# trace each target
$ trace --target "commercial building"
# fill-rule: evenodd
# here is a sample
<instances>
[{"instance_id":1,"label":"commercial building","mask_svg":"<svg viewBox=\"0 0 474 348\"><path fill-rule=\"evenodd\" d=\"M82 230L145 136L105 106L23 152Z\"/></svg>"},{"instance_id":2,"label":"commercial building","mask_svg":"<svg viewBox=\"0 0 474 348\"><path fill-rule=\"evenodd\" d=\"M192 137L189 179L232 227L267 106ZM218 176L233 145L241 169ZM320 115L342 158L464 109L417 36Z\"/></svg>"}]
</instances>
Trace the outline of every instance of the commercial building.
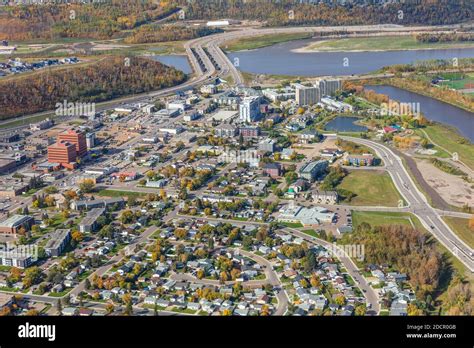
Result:
<instances>
[{"instance_id":1,"label":"commercial building","mask_svg":"<svg viewBox=\"0 0 474 348\"><path fill-rule=\"evenodd\" d=\"M315 181L316 179L320 177L324 174L329 163L327 160L318 160L320 161L310 162L308 163L301 168L299 172L299 176L311 182Z\"/></svg>"},{"instance_id":2,"label":"commercial building","mask_svg":"<svg viewBox=\"0 0 474 348\"><path fill-rule=\"evenodd\" d=\"M105 213L105 208L95 208L91 210L90 210L80 223L79 226L79 231L84 233L85 232L95 232L98 227L97 219Z\"/></svg>"},{"instance_id":3,"label":"commercial building","mask_svg":"<svg viewBox=\"0 0 474 348\"><path fill-rule=\"evenodd\" d=\"M294 84L295 88L295 96L297 105L302 106L304 106L313 105L319 102L321 98L319 87L311 86L305 86L301 84Z\"/></svg>"},{"instance_id":4,"label":"commercial building","mask_svg":"<svg viewBox=\"0 0 474 348\"><path fill-rule=\"evenodd\" d=\"M9 234L17 234L20 229L23 228L28 232L34 224L34 218L30 216L24 215L13 215L0 223L0 233Z\"/></svg>"},{"instance_id":5,"label":"commercial building","mask_svg":"<svg viewBox=\"0 0 474 348\"><path fill-rule=\"evenodd\" d=\"M7 182L2 182L0 185L0 198L10 198L15 197L21 195L29 190L29 184L25 182L17 181L5 181Z\"/></svg>"},{"instance_id":6,"label":"commercial building","mask_svg":"<svg viewBox=\"0 0 474 348\"><path fill-rule=\"evenodd\" d=\"M39 122L30 124L30 130L35 131L37 131L47 129L53 126L53 122L48 118Z\"/></svg>"},{"instance_id":7,"label":"commercial building","mask_svg":"<svg viewBox=\"0 0 474 348\"><path fill-rule=\"evenodd\" d=\"M65 141L75 145L76 149L77 156L80 157L84 156L87 152L87 144L86 137L85 133L78 130L72 129L70 129L65 132L58 135L58 142L61 141Z\"/></svg>"},{"instance_id":8,"label":"commercial building","mask_svg":"<svg viewBox=\"0 0 474 348\"><path fill-rule=\"evenodd\" d=\"M11 172L18 166L18 162L16 160L12 159L1 159L0 157L0 174L5 174Z\"/></svg>"},{"instance_id":9,"label":"commercial building","mask_svg":"<svg viewBox=\"0 0 474 348\"><path fill-rule=\"evenodd\" d=\"M290 205L280 210L279 216L278 214L277 220L283 222L296 223L300 223L306 227L312 227L321 225L323 223L330 223L335 219L335 214L331 212L327 209L322 207L316 207L308 208L300 206L294 206Z\"/></svg>"},{"instance_id":10,"label":"commercial building","mask_svg":"<svg viewBox=\"0 0 474 348\"><path fill-rule=\"evenodd\" d=\"M245 97L242 102L239 106L239 115L240 121L245 122L254 122L259 120L260 116L260 97Z\"/></svg>"},{"instance_id":11,"label":"commercial building","mask_svg":"<svg viewBox=\"0 0 474 348\"><path fill-rule=\"evenodd\" d=\"M185 115L184 114L183 120L186 122L190 122L198 119L202 116L197 112L192 112Z\"/></svg>"},{"instance_id":12,"label":"commercial building","mask_svg":"<svg viewBox=\"0 0 474 348\"><path fill-rule=\"evenodd\" d=\"M20 140L20 136L18 133L14 133L8 132L10 133L6 133L0 134L0 143L11 143L16 142Z\"/></svg>"},{"instance_id":13,"label":"commercial building","mask_svg":"<svg viewBox=\"0 0 474 348\"><path fill-rule=\"evenodd\" d=\"M71 238L71 233L70 229L57 229L54 233L49 240L45 246L44 249L47 255L50 256L56 257L60 256L62 252L65 248L69 242Z\"/></svg>"},{"instance_id":14,"label":"commercial building","mask_svg":"<svg viewBox=\"0 0 474 348\"><path fill-rule=\"evenodd\" d=\"M74 163L77 158L77 154L76 145L67 141L62 140L48 147L48 163L57 163L61 166L68 168L74 168Z\"/></svg>"}]
</instances>

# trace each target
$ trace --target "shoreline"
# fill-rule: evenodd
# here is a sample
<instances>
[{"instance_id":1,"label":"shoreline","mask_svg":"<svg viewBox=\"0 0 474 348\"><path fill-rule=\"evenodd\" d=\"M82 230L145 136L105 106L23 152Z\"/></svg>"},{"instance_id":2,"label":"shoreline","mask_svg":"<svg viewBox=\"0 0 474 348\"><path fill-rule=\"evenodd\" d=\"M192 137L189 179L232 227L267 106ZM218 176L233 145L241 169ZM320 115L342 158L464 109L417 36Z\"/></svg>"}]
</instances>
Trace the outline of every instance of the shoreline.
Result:
<instances>
[{"instance_id":1,"label":"shoreline","mask_svg":"<svg viewBox=\"0 0 474 348\"><path fill-rule=\"evenodd\" d=\"M304 54L313 53L338 53L345 52L352 53L375 52L387 52L410 51L426 51L437 50L460 49L474 49L474 42L472 46L458 46L438 48L437 47L423 48L417 48L395 49L329 49L331 48L325 49L310 49L311 44L303 47L297 48L290 50L290 52L297 53L306 53ZM329 39L324 41L330 41Z\"/></svg>"}]
</instances>

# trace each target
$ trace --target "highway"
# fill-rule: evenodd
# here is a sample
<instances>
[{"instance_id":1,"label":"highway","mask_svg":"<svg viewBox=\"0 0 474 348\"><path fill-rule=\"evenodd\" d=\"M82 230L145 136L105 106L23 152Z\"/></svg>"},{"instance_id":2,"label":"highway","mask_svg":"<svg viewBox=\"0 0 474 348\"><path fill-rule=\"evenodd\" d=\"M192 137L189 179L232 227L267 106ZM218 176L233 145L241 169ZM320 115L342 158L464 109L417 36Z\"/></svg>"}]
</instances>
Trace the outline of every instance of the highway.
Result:
<instances>
[{"instance_id":1,"label":"highway","mask_svg":"<svg viewBox=\"0 0 474 348\"><path fill-rule=\"evenodd\" d=\"M423 193L418 188L403 164L401 158L385 145L369 140L344 136L341 136L342 139L364 145L373 149L376 153L385 163L385 169L390 175L396 187L406 202L408 207L408 211L414 214L428 231L443 245L461 262L472 272L474 272L474 267L473 250L453 232L441 217L440 211L431 207Z\"/></svg>"}]
</instances>

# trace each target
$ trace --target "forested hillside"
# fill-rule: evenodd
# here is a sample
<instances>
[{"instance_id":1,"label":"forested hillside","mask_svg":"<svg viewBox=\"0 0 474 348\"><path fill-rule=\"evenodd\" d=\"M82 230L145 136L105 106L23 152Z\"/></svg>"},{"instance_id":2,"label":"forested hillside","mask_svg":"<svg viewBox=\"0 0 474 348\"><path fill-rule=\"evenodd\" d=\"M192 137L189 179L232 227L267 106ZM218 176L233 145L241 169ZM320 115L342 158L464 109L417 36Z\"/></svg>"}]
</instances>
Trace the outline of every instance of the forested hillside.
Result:
<instances>
[{"instance_id":1,"label":"forested hillside","mask_svg":"<svg viewBox=\"0 0 474 348\"><path fill-rule=\"evenodd\" d=\"M173 68L168 67L158 62L149 59L138 57L131 58L129 62L124 57L114 56L102 60L86 67L77 67L66 69L46 71L23 78L11 80L0 81L0 119L6 119L21 115L54 109L56 103L65 101L70 102L80 101L85 102L99 102L126 95L146 92L172 86L182 82L186 79L185 74Z\"/></svg>"},{"instance_id":2,"label":"forested hillside","mask_svg":"<svg viewBox=\"0 0 474 348\"><path fill-rule=\"evenodd\" d=\"M285 25L332 25L336 26L366 24L389 23L406 25L417 24L429 25L457 23L473 19L474 1L463 0L459 1L439 0L416 2L410 2L406 4L370 5L361 6L353 5L301 4L299 0L196 0L192 1L184 0L171 1L133 0L127 1L115 0L83 4L0 7L0 39L20 40L70 38L108 39L130 35L127 31L163 18L181 8L185 9L185 18L206 20L228 18L264 21L268 26ZM130 42L149 42L171 38L184 39L197 34L194 28L187 31L180 29L173 36L164 28L150 26L131 33ZM156 28L160 33L151 35Z\"/></svg>"},{"instance_id":3,"label":"forested hillside","mask_svg":"<svg viewBox=\"0 0 474 348\"><path fill-rule=\"evenodd\" d=\"M297 0L283 0L279 1L265 0L196 0L189 3L185 0L179 0L179 5L187 5L186 17L193 19L208 19L229 18L268 21L268 25L350 25L383 23L406 24L421 24L426 25L458 23L463 21L472 20L474 11L474 1L458 1L440 0L415 2L413 1L402 4L354 6L341 6L322 4L302 4Z\"/></svg>"},{"instance_id":4,"label":"forested hillside","mask_svg":"<svg viewBox=\"0 0 474 348\"><path fill-rule=\"evenodd\" d=\"M162 18L176 10L176 6L165 2L130 0L132 1L111 0L106 2L86 4L27 6L0 7L0 39L19 40L66 38L81 38L108 39L117 36L121 31L131 29L148 22Z\"/></svg>"}]
</instances>

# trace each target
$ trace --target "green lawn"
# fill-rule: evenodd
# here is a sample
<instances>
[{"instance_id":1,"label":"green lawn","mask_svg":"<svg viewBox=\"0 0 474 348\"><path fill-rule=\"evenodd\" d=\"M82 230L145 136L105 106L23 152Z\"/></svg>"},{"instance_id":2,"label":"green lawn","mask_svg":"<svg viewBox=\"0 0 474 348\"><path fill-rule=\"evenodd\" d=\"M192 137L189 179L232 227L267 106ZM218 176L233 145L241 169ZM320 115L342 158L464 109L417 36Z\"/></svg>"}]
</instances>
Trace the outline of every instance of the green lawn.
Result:
<instances>
[{"instance_id":1,"label":"green lawn","mask_svg":"<svg viewBox=\"0 0 474 348\"><path fill-rule=\"evenodd\" d=\"M395 225L406 225L411 226L416 225L414 217L408 213L384 212L371 212L353 211L352 213L353 225L356 229L362 222L368 223L372 226Z\"/></svg>"},{"instance_id":2,"label":"green lawn","mask_svg":"<svg viewBox=\"0 0 474 348\"><path fill-rule=\"evenodd\" d=\"M474 248L474 231L469 228L469 220L462 218L444 216L443 219L456 234L465 242L472 248Z\"/></svg>"},{"instance_id":3,"label":"green lawn","mask_svg":"<svg viewBox=\"0 0 474 348\"><path fill-rule=\"evenodd\" d=\"M292 228L300 228L304 226L300 223L295 223L285 222L281 222L279 223L287 227Z\"/></svg>"},{"instance_id":4,"label":"green lawn","mask_svg":"<svg viewBox=\"0 0 474 348\"><path fill-rule=\"evenodd\" d=\"M348 203L352 205L359 206L367 205L365 206L398 206L398 202L402 199L399 193L396 189L389 174L385 172L366 170L354 170L346 176L337 188L350 191L357 195Z\"/></svg>"},{"instance_id":5,"label":"green lawn","mask_svg":"<svg viewBox=\"0 0 474 348\"><path fill-rule=\"evenodd\" d=\"M113 197L132 197L138 198L143 197L147 195L147 193L141 192L125 191L109 189L102 189L104 190L100 190L97 194L100 196Z\"/></svg>"},{"instance_id":6,"label":"green lawn","mask_svg":"<svg viewBox=\"0 0 474 348\"><path fill-rule=\"evenodd\" d=\"M454 89L458 90L463 89L470 88L465 86L468 84L474 85L474 79L469 77L467 77L467 78L442 82L440 84L448 87Z\"/></svg>"},{"instance_id":7,"label":"green lawn","mask_svg":"<svg viewBox=\"0 0 474 348\"><path fill-rule=\"evenodd\" d=\"M430 125L424 129L433 142L447 149L449 152L458 154L460 160L472 169L474 170L474 145L462 137L457 133L451 129L445 126L437 125Z\"/></svg>"},{"instance_id":8,"label":"green lawn","mask_svg":"<svg viewBox=\"0 0 474 348\"><path fill-rule=\"evenodd\" d=\"M360 50L364 51L385 50L395 50L418 49L437 48L470 47L474 46L474 42L457 42L435 43L424 43L418 42L413 36L399 36L395 37L387 36L382 37L349 38L321 41L311 45L309 49L313 50L336 51L341 51Z\"/></svg>"},{"instance_id":9,"label":"green lawn","mask_svg":"<svg viewBox=\"0 0 474 348\"><path fill-rule=\"evenodd\" d=\"M313 229L309 229L307 230L302 230L302 232L311 236L318 238L320 238L319 234L314 231Z\"/></svg>"},{"instance_id":10,"label":"green lawn","mask_svg":"<svg viewBox=\"0 0 474 348\"><path fill-rule=\"evenodd\" d=\"M273 34L244 38L230 41L222 46L226 51L235 51L248 50L271 46L276 44L295 40L311 38L311 34L304 33L300 33L288 34L283 33L281 34Z\"/></svg>"}]
</instances>

